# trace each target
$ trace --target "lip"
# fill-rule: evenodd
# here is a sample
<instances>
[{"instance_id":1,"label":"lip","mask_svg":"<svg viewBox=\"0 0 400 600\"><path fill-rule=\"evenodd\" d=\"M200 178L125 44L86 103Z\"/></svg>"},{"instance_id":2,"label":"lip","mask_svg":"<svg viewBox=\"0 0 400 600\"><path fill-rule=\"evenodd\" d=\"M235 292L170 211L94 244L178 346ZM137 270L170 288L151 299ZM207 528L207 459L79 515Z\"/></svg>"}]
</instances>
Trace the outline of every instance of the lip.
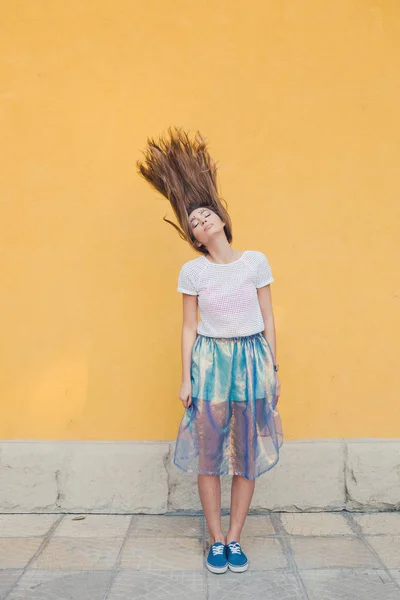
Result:
<instances>
[{"instance_id":1,"label":"lip","mask_svg":"<svg viewBox=\"0 0 400 600\"><path fill-rule=\"evenodd\" d=\"M213 224L211 223L209 224L205 227L204 231L206 231L211 227L212 227Z\"/></svg>"}]
</instances>

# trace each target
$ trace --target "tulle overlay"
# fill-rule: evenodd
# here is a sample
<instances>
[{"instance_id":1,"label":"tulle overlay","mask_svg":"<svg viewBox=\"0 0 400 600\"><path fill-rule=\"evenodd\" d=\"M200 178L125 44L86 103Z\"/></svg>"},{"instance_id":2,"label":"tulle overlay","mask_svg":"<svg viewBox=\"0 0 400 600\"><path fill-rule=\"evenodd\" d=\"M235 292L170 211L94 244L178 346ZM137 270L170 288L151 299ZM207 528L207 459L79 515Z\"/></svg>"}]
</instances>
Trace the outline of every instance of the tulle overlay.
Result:
<instances>
[{"instance_id":1,"label":"tulle overlay","mask_svg":"<svg viewBox=\"0 0 400 600\"><path fill-rule=\"evenodd\" d=\"M231 475L235 474L254 479L274 466L279 459L279 449L283 441L281 418L275 402L276 374L273 368L273 356L268 342L261 332L252 335L226 338L210 337L198 334L192 348L191 366L192 404L185 411L179 427L174 454L174 464L183 470L200 474Z\"/></svg>"}]
</instances>

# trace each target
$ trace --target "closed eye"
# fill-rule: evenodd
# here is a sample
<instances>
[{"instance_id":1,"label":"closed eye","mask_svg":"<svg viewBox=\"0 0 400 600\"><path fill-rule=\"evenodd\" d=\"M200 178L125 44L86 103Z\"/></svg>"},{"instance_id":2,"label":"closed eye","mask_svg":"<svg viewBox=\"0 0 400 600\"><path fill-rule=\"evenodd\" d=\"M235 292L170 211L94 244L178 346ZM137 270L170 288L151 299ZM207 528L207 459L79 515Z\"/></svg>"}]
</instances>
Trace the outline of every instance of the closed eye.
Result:
<instances>
[{"instance_id":1,"label":"closed eye","mask_svg":"<svg viewBox=\"0 0 400 600\"><path fill-rule=\"evenodd\" d=\"M198 225L198 223L197 221L195 225L193 225L193 229L194 228ZM211 213L210 213L204 216L206 216L207 217L211 215Z\"/></svg>"}]
</instances>

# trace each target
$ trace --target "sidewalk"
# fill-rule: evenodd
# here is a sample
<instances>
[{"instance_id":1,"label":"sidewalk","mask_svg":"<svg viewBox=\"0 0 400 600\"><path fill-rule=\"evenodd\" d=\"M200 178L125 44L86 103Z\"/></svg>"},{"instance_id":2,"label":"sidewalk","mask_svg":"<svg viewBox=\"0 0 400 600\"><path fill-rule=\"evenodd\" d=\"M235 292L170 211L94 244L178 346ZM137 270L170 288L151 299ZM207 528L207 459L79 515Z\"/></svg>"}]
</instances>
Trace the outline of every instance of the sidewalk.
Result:
<instances>
[{"instance_id":1,"label":"sidewalk","mask_svg":"<svg viewBox=\"0 0 400 600\"><path fill-rule=\"evenodd\" d=\"M326 513L274 513L249 515L241 539L242 546L250 561L249 571L242 573L211 574L204 566L205 555L208 551L208 531L202 516L146 515L117 515L91 514L76 520L83 515L65 514L0 514L0 600L7 600L218 600L344 600L400 600L400 513ZM226 514L222 519L225 533L229 518Z\"/></svg>"}]
</instances>

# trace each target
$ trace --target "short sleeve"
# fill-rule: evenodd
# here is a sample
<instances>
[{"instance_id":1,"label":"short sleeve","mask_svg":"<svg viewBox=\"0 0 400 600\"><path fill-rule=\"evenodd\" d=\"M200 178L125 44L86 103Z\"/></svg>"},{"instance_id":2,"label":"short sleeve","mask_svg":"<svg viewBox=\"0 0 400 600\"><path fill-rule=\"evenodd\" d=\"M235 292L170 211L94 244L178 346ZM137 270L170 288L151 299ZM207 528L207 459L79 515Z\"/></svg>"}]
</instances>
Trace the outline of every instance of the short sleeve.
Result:
<instances>
[{"instance_id":1,"label":"short sleeve","mask_svg":"<svg viewBox=\"0 0 400 600\"><path fill-rule=\"evenodd\" d=\"M181 268L178 278L178 284L177 291L191 295L198 295L194 272L190 270L185 263Z\"/></svg>"},{"instance_id":2,"label":"short sleeve","mask_svg":"<svg viewBox=\"0 0 400 600\"><path fill-rule=\"evenodd\" d=\"M256 289L267 285L274 281L272 274L271 268L267 258L264 254L260 253L260 259L257 266L256 279Z\"/></svg>"}]
</instances>

